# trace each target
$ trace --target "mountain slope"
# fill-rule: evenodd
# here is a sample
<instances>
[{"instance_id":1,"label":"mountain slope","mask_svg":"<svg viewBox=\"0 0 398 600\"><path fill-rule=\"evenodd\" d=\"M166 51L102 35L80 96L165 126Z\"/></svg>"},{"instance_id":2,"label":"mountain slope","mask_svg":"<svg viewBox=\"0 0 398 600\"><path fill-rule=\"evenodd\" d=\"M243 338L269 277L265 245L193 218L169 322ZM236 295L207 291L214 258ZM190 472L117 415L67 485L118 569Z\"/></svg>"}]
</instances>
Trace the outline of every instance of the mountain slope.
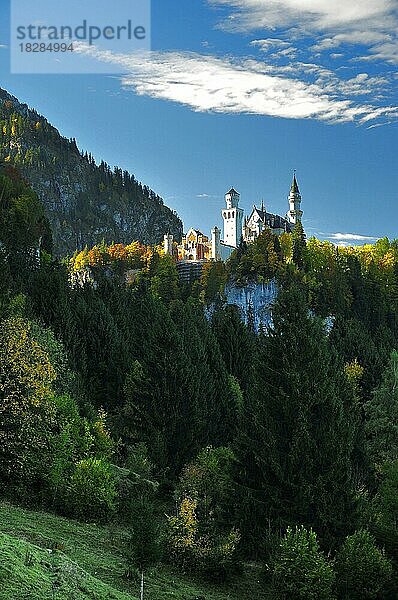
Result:
<instances>
[{"instance_id":1,"label":"mountain slope","mask_svg":"<svg viewBox=\"0 0 398 600\"><path fill-rule=\"evenodd\" d=\"M60 552L55 550L40 548L28 542L0 533L0 545L2 561L0 567L0 600L10 600L11 598L21 600L45 600L49 598L58 598L82 600L100 600L104 598L111 600L130 600L134 597L114 589L86 572Z\"/></svg>"},{"instance_id":2,"label":"mountain slope","mask_svg":"<svg viewBox=\"0 0 398 600\"><path fill-rule=\"evenodd\" d=\"M182 224L176 213L170 210L156 193L135 180L134 176L115 167L114 171L104 162L97 166L91 155L80 153L75 140L67 140L42 116L0 88L0 161L16 166L30 183L43 203L52 228L55 250L58 255L70 254L86 245L91 246L102 241L128 243L135 240L150 244L160 243L165 232L173 233L178 239L182 232Z\"/></svg>"},{"instance_id":3,"label":"mountain slope","mask_svg":"<svg viewBox=\"0 0 398 600\"><path fill-rule=\"evenodd\" d=\"M126 531L115 525L105 526L81 523L44 512L36 512L1 502L0 507L0 600L43 600L49 598L56 600L135 600L140 584L135 581L128 581L124 576L126 565L123 555L123 549L126 542ZM161 564L148 574L145 595L147 600L265 600L272 598L263 582L260 567L251 565L231 584L218 585L188 577ZM48 584L58 580L61 586L52 596L48 589ZM51 555L47 549L59 549Z\"/></svg>"}]
</instances>

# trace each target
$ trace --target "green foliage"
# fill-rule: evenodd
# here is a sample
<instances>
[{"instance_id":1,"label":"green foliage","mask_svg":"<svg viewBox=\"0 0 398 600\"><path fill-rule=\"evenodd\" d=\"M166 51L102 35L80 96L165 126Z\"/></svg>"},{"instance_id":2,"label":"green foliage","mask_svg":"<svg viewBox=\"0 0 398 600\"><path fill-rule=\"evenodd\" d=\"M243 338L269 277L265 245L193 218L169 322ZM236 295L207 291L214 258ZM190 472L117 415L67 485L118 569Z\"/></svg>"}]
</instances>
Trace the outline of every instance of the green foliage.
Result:
<instances>
[{"instance_id":1,"label":"green foliage","mask_svg":"<svg viewBox=\"0 0 398 600\"><path fill-rule=\"evenodd\" d=\"M37 479L48 459L48 440L55 425L55 412L53 386L56 376L54 369L45 350L33 339L31 323L21 317L11 317L0 323L0 478L3 482L28 484Z\"/></svg>"},{"instance_id":2,"label":"green foliage","mask_svg":"<svg viewBox=\"0 0 398 600\"><path fill-rule=\"evenodd\" d=\"M268 280L275 276L282 263L281 249L278 238L267 227L252 244L248 245L243 241L233 253L227 263L227 274L234 280L237 285L245 285L250 282L260 282Z\"/></svg>"},{"instance_id":3,"label":"green foliage","mask_svg":"<svg viewBox=\"0 0 398 600\"><path fill-rule=\"evenodd\" d=\"M382 551L377 548L374 537L367 530L360 530L347 538L336 557L336 564L337 584L341 598L348 600L381 600L385 598L388 588L391 583L392 571L391 562L387 559Z\"/></svg>"},{"instance_id":4,"label":"green foliage","mask_svg":"<svg viewBox=\"0 0 398 600\"><path fill-rule=\"evenodd\" d=\"M126 549L126 555L129 571L134 567L138 568L142 572L157 564L161 557L162 553L160 537L160 529L159 518L151 494L142 494L134 503L130 508L130 518L131 524Z\"/></svg>"},{"instance_id":5,"label":"green foliage","mask_svg":"<svg viewBox=\"0 0 398 600\"><path fill-rule=\"evenodd\" d=\"M365 400L370 399L373 391L380 383L381 376L390 355L394 338L384 330L371 331L362 320L356 319L346 319L339 317L336 320L330 335L330 341L345 363L351 363L357 360L359 364L363 367L364 371L360 386L361 394Z\"/></svg>"},{"instance_id":6,"label":"green foliage","mask_svg":"<svg viewBox=\"0 0 398 600\"><path fill-rule=\"evenodd\" d=\"M53 227L55 247L58 254L72 254L82 239L90 245L100 244L103 237L109 242L116 239L120 242L129 243L131 239L138 238L144 243L159 243L167 229L178 238L182 232L182 223L176 214L164 205L163 200L147 186L140 183L133 176L117 167L113 170L103 160L98 166L90 153L80 153L75 139L66 139L43 117L19 102L4 91L0 89L0 162L4 161L8 168L16 166L31 183L45 205Z\"/></svg>"},{"instance_id":7,"label":"green foliage","mask_svg":"<svg viewBox=\"0 0 398 600\"><path fill-rule=\"evenodd\" d=\"M63 583L61 591L55 593L56 600L100 600L137 600L137 586L125 577L125 551L129 535L125 525L113 525L89 524L71 520L49 513L28 510L0 502L0 578L2 585L0 592L1 600L21 599L22 592L28 600L49 600L52 596L51 583L59 576ZM260 568L253 564L229 585L218 585L197 578L185 576L179 569L160 563L153 569L147 571L145 597L149 600L192 600L199 597L208 600L269 600L268 590L259 582ZM31 569L25 564L28 551L33 555L34 565ZM62 549L50 555L47 549L54 548Z\"/></svg>"},{"instance_id":8,"label":"green foliage","mask_svg":"<svg viewBox=\"0 0 398 600\"><path fill-rule=\"evenodd\" d=\"M240 537L239 531L228 526L227 512L233 487L232 480L232 465L235 457L229 448L214 448L208 447L201 451L195 460L184 468L177 489L177 497L179 508L178 516L168 518L168 544L175 561L182 565L185 570L195 570L213 578L220 579L226 578L236 566L236 552Z\"/></svg>"},{"instance_id":9,"label":"green foliage","mask_svg":"<svg viewBox=\"0 0 398 600\"><path fill-rule=\"evenodd\" d=\"M7 261L14 278L18 279L32 268L37 267L40 260L39 251L43 249L51 252L52 245L49 224L45 216L43 206L37 196L16 170L9 167L0 170L0 240L7 255Z\"/></svg>"},{"instance_id":10,"label":"green foliage","mask_svg":"<svg viewBox=\"0 0 398 600\"><path fill-rule=\"evenodd\" d=\"M377 492L371 500L370 507L370 526L380 546L386 549L389 555L395 562L396 570L398 566L397 562L398 552L398 460L391 462L387 462L381 466L379 476L379 482Z\"/></svg>"},{"instance_id":11,"label":"green foliage","mask_svg":"<svg viewBox=\"0 0 398 600\"><path fill-rule=\"evenodd\" d=\"M243 390L246 391L253 380L253 370L254 354L256 349L254 333L248 329L242 321L238 307L229 305L216 311L213 316L212 327L219 344L224 361L229 373L235 377Z\"/></svg>"},{"instance_id":12,"label":"green foliage","mask_svg":"<svg viewBox=\"0 0 398 600\"><path fill-rule=\"evenodd\" d=\"M55 398L56 408L56 419L58 430L50 439L51 457L48 472L45 476L51 499L52 506L67 514L73 514L73 510L69 504L71 491L71 480L75 474L80 461L88 459L100 459L106 461L110 459L113 451L113 444L106 426L106 415L103 411L99 411L98 417L91 422L86 418L81 416L76 402L68 396L63 396ZM82 515L80 508L75 516ZM92 486L89 480L87 485Z\"/></svg>"},{"instance_id":13,"label":"green foliage","mask_svg":"<svg viewBox=\"0 0 398 600\"><path fill-rule=\"evenodd\" d=\"M207 305L217 301L222 297L227 279L227 275L225 265L222 261L212 261L204 264L200 281L200 296L203 303Z\"/></svg>"},{"instance_id":14,"label":"green foliage","mask_svg":"<svg viewBox=\"0 0 398 600\"><path fill-rule=\"evenodd\" d=\"M180 285L174 259L144 244L97 243L61 264L33 250L47 229L34 219L44 216L36 198L15 171L9 170L0 181L0 198L6 201L2 234L10 249L0 251L0 272L5 278L0 291L0 434L1 482L9 496L14 493L80 519L104 520L114 517L123 522L130 537L126 544L130 567L149 568L157 559L159 513L172 511L174 489L178 513L167 520L169 554L177 566L222 579L236 567L238 550L249 557L271 552L281 529L300 523L319 532L322 547L335 549L357 526L358 516L392 557L397 551L396 508L396 352L388 359L398 340L398 243L385 240L364 248L338 249L330 243L305 239L302 229L276 239L267 229L252 245L241 243L228 264L209 262L196 286ZM276 278L280 292L271 327L256 336L252 323L244 325L236 308L221 306L227 276L242 285ZM111 184L113 200L135 186L119 169L109 178L104 164L97 191L102 199ZM73 218L96 218L87 193L83 191ZM16 140L21 123L8 123L5 135ZM28 147L19 160L34 164L38 157ZM78 276L88 267L93 275L91 283ZM212 320L207 320L206 304L212 304ZM367 499L358 515L358 498ZM324 316L334 325L326 331ZM132 270L126 283L125 269Z\"/></svg>"},{"instance_id":15,"label":"green foliage","mask_svg":"<svg viewBox=\"0 0 398 600\"><path fill-rule=\"evenodd\" d=\"M222 535L207 531L203 533L202 528L203 523L199 521L196 512L198 501L183 496L179 505L177 516L168 518L168 548L172 559L186 571L199 572L212 579L222 580L229 576L235 567L235 556L240 537L239 532L234 529Z\"/></svg>"},{"instance_id":16,"label":"green foliage","mask_svg":"<svg viewBox=\"0 0 398 600\"><path fill-rule=\"evenodd\" d=\"M311 305L318 314L325 317L331 314L347 315L352 305L354 294L352 276L349 266L350 260L340 249L330 242L326 241L320 241L312 237L305 245L305 250L301 239L301 246L300 240L296 241L296 254L301 251L301 259L296 258L305 270L305 279L308 286Z\"/></svg>"},{"instance_id":17,"label":"green foliage","mask_svg":"<svg viewBox=\"0 0 398 600\"><path fill-rule=\"evenodd\" d=\"M233 491L233 466L235 459L233 452L228 448L223 447L219 448L207 447L200 452L195 460L184 468L177 487L177 498L187 497L197 501L196 512L199 519L203 519L202 527L208 531L220 531L225 528L228 521L226 513L231 502L231 495Z\"/></svg>"},{"instance_id":18,"label":"green foliage","mask_svg":"<svg viewBox=\"0 0 398 600\"><path fill-rule=\"evenodd\" d=\"M303 267L304 261L305 252L306 244L306 238L304 230L301 221L297 221L293 228L292 237L292 260L296 267L300 269Z\"/></svg>"},{"instance_id":19,"label":"green foliage","mask_svg":"<svg viewBox=\"0 0 398 600\"><path fill-rule=\"evenodd\" d=\"M1 551L0 574L1 587L0 594L1 600L29 598L29 600L47 600L51 598L64 598L80 600L132 600L132 596L119 590L104 582L93 573L88 573L62 552L39 547L23 539L19 539L12 535L6 535L0 532L0 547Z\"/></svg>"},{"instance_id":20,"label":"green foliage","mask_svg":"<svg viewBox=\"0 0 398 600\"><path fill-rule=\"evenodd\" d=\"M200 306L195 303L185 305L179 301L171 303L169 311L151 296L146 296L145 303L140 303L136 317L136 334L141 346L133 348L137 358L132 364L124 386L125 402L121 412L120 431L127 444L143 441L147 444L151 460L163 470L169 469L173 476L179 473L186 462L202 447L208 444L220 445L230 440L236 426L236 397L220 353L220 349Z\"/></svg>"},{"instance_id":21,"label":"green foliage","mask_svg":"<svg viewBox=\"0 0 398 600\"><path fill-rule=\"evenodd\" d=\"M239 468L237 475L239 483L242 529L253 541L256 546L263 541L263 531L270 527L275 530L299 522L315 528L331 543L345 533L347 524L354 519L353 452L358 418L353 389L347 379L339 359L330 347L322 322L308 315L308 309L300 289L295 286L281 293L274 311L273 328L265 335L260 335L256 359L255 385L249 395L236 450Z\"/></svg>"},{"instance_id":22,"label":"green foliage","mask_svg":"<svg viewBox=\"0 0 398 600\"><path fill-rule=\"evenodd\" d=\"M167 255L157 259L156 266L152 268L151 285L151 289L154 295L167 303L168 303L179 298L178 273L174 259L171 256Z\"/></svg>"},{"instance_id":23,"label":"green foliage","mask_svg":"<svg viewBox=\"0 0 398 600\"><path fill-rule=\"evenodd\" d=\"M307 531L304 527L298 527L294 529L288 528L287 532L281 542L272 566L272 585L277 597L283 600L332 600L336 597L333 592L335 576L331 565L320 550L316 534L311 530Z\"/></svg>"},{"instance_id":24,"label":"green foliage","mask_svg":"<svg viewBox=\"0 0 398 600\"><path fill-rule=\"evenodd\" d=\"M380 385L375 391L371 399L365 404L366 422L366 430L368 442L368 451L373 463L380 465L386 461L394 461L398 460L398 352L394 350L391 355L390 360Z\"/></svg>"},{"instance_id":25,"label":"green foliage","mask_svg":"<svg viewBox=\"0 0 398 600\"><path fill-rule=\"evenodd\" d=\"M78 462L67 484L67 500L66 504L70 512L74 517L89 521L102 520L107 520L114 512L117 492L116 491L115 479L109 464L102 459L88 458Z\"/></svg>"},{"instance_id":26,"label":"green foliage","mask_svg":"<svg viewBox=\"0 0 398 600\"><path fill-rule=\"evenodd\" d=\"M37 342L40 347L44 348L55 373L55 378L53 386L55 393L60 394L66 394L74 391L75 375L71 372L66 352L64 346L55 336L51 329L44 327L33 321L30 325L30 332L33 340Z\"/></svg>"}]
</instances>

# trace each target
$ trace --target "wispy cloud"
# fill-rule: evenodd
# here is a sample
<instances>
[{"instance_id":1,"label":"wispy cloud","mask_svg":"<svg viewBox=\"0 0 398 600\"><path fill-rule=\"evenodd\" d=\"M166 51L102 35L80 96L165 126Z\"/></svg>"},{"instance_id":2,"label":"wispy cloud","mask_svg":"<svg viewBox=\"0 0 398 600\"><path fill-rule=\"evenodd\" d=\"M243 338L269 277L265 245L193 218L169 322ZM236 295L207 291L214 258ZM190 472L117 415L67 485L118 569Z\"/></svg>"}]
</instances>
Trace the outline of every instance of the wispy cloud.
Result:
<instances>
[{"instance_id":1,"label":"wispy cloud","mask_svg":"<svg viewBox=\"0 0 398 600\"><path fill-rule=\"evenodd\" d=\"M206 193L196 194L196 198L203 200L211 200L215 199L219 200L221 195L209 194Z\"/></svg>"},{"instance_id":2,"label":"wispy cloud","mask_svg":"<svg viewBox=\"0 0 398 600\"><path fill-rule=\"evenodd\" d=\"M328 50L330 49L337 48L344 44L370 46L386 41L387 39L391 39L390 35L386 33L375 31L348 31L348 32L336 34L330 37L325 37L312 46L313 50L318 51Z\"/></svg>"},{"instance_id":3,"label":"wispy cloud","mask_svg":"<svg viewBox=\"0 0 398 600\"><path fill-rule=\"evenodd\" d=\"M343 25L357 25L367 23L379 26L383 25L390 15L396 11L396 5L394 0L353 0L349 2L342 0L288 0L209 0L209 4L229 6L235 10L228 18L225 25L235 29L255 30L262 28L271 29L281 25L290 26L292 22L301 23L303 27L308 24L312 24L320 29L338 28Z\"/></svg>"},{"instance_id":4,"label":"wispy cloud","mask_svg":"<svg viewBox=\"0 0 398 600\"><path fill-rule=\"evenodd\" d=\"M398 64L398 8L396 0L234 0L208 0L209 4L229 7L230 11L228 17L220 24L223 28L237 32L268 31L282 33L283 39L294 40L301 38L311 39L312 50L320 52L346 45L356 46L367 49L365 53L358 50L358 57L369 60L379 60ZM313 38L319 39L317 43L313 44Z\"/></svg>"},{"instance_id":5,"label":"wispy cloud","mask_svg":"<svg viewBox=\"0 0 398 600\"><path fill-rule=\"evenodd\" d=\"M126 73L121 79L123 87L136 93L183 104L198 112L243 113L300 119L315 119L333 123L351 121L366 124L382 117L395 120L398 116L398 106L380 106L370 103L357 101L357 85L363 90L374 91L376 81L364 76L358 80L342 80L327 70L315 65L301 63L280 67L252 59L232 59L228 57L221 58L197 53L181 52L154 52L126 54L117 54L80 43L75 43L75 50L101 61L119 64ZM329 86L325 90L325 78ZM384 82L378 81L379 86Z\"/></svg>"},{"instance_id":6,"label":"wispy cloud","mask_svg":"<svg viewBox=\"0 0 398 600\"><path fill-rule=\"evenodd\" d=\"M355 246L355 242L368 243L372 243L376 242L379 238L375 236L367 236L358 234L350 233L333 233L331 234L323 234L326 239L336 243L337 245L346 246L354 244Z\"/></svg>"}]
</instances>

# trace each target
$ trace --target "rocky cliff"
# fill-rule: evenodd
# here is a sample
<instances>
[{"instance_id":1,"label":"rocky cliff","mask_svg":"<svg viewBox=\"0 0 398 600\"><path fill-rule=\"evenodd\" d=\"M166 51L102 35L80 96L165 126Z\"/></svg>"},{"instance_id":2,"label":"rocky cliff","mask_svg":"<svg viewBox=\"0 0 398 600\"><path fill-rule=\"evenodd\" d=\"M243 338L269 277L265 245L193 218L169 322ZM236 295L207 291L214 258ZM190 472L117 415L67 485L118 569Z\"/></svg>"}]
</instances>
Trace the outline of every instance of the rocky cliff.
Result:
<instances>
[{"instance_id":1,"label":"rocky cliff","mask_svg":"<svg viewBox=\"0 0 398 600\"><path fill-rule=\"evenodd\" d=\"M98 166L90 154L79 152L75 139L67 140L42 116L0 88L0 162L15 166L29 182L43 203L52 228L55 252L59 255L70 254L86 245L91 246L102 241L129 243L135 239L147 244L155 244L161 241L165 232L171 232L178 240L182 233L182 224L176 213L165 206L162 199L154 192L136 180L134 176L116 167L112 170L104 161Z\"/></svg>"},{"instance_id":2,"label":"rocky cliff","mask_svg":"<svg viewBox=\"0 0 398 600\"><path fill-rule=\"evenodd\" d=\"M251 320L256 331L259 331L260 327L268 327L272 322L272 309L277 299L278 293L278 287L275 278L266 283L249 283L243 287L239 286L231 282L226 285L225 292L226 303L238 307L242 316L242 320L246 323Z\"/></svg>"}]
</instances>

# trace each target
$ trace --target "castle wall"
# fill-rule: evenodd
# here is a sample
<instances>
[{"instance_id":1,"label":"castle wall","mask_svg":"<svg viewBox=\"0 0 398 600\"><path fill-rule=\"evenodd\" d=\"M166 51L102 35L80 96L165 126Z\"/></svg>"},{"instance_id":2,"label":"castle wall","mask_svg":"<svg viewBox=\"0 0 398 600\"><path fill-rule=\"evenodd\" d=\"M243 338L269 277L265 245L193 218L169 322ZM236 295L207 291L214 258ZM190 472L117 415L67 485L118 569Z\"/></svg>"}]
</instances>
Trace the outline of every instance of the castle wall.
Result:
<instances>
[{"instance_id":1,"label":"castle wall","mask_svg":"<svg viewBox=\"0 0 398 600\"><path fill-rule=\"evenodd\" d=\"M228 245L224 244L221 242L219 246L219 249L220 259L225 262L236 248L233 247Z\"/></svg>"}]
</instances>

